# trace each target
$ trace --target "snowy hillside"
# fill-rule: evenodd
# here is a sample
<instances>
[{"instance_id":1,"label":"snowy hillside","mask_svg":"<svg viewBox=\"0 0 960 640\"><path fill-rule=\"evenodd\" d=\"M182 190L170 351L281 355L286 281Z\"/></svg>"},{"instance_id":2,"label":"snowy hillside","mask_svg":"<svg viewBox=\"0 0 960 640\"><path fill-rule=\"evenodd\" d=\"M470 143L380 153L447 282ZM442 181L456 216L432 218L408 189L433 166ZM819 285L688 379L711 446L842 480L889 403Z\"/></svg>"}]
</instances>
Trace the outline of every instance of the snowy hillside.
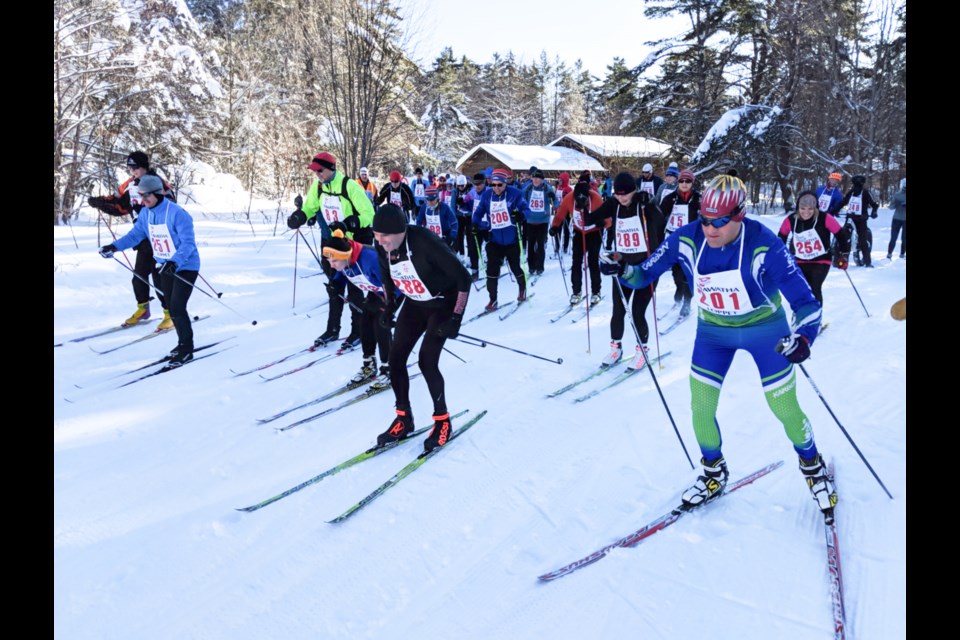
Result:
<instances>
[{"instance_id":1,"label":"snowy hillside","mask_svg":"<svg viewBox=\"0 0 960 640\"><path fill-rule=\"evenodd\" d=\"M122 347L151 329L136 327L79 343L69 341L118 324L135 309L128 270L96 253L110 238L88 216L71 227L54 227L54 344L54 460L54 634L65 640L235 640L345 638L567 639L610 638L828 639L833 635L823 522L801 477L793 449L764 401L756 369L745 353L738 354L721 395L718 417L732 480L781 459L784 467L648 539L555 582L541 583L536 576L574 561L667 513L695 477L648 371L579 404L573 399L603 385L602 376L554 399L544 396L595 368L608 348L612 289L605 277L602 304L586 320L549 322L567 303L559 262L551 259L530 303L502 323L494 314L465 326L462 332L563 363L558 364L499 348L449 341L441 362L451 412L470 410L455 426L487 409L486 417L406 479L342 524L327 523L388 479L422 449L419 438L251 513L237 511L299 484L369 448L393 417L391 391L282 433L275 429L328 408L358 392L300 410L265 425L255 421L320 396L343 384L360 366L360 353L346 354L273 381L235 374L304 349L326 328L324 278L309 250L280 223L274 236L277 203L253 201L250 221L219 208L215 190L198 190L183 206L194 214L205 286L189 300L191 314L211 317L194 325L197 346L224 339L218 354L120 389L130 371L164 355L177 343L174 333ZM837 516L849 638L906 638L906 324L890 318L890 305L905 295L906 261L884 259L891 212L883 208L871 224L876 238L875 269L832 270L824 286L826 331L816 342L804 369L893 496L888 498L799 369L798 393L824 455L835 462L840 500ZM695 463L700 459L690 420L689 366L695 329L693 319L650 346L668 354L654 372L677 429ZM416 427L428 426L432 408L422 376L410 382ZM258 372L274 376L333 351L329 347ZM665 279L656 298L661 314L672 302L673 283ZM471 294L466 317L478 313L488 298L484 290ZM514 299L517 285L502 278L500 300ZM624 345L631 353L635 342L628 324ZM763 221L775 230L782 218L768 215ZM312 244L320 236L303 227Z\"/></svg>"}]
</instances>

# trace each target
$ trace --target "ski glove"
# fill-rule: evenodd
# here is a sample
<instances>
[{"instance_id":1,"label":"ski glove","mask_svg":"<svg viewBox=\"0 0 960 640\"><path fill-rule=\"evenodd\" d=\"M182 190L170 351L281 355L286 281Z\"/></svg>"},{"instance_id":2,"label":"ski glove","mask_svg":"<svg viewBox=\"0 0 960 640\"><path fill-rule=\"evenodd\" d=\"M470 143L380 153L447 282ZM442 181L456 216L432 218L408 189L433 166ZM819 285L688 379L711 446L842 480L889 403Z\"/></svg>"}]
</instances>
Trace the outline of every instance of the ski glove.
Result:
<instances>
[{"instance_id":1,"label":"ski glove","mask_svg":"<svg viewBox=\"0 0 960 640\"><path fill-rule=\"evenodd\" d=\"M331 282L327 282L324 286L326 290L331 298L338 298L342 296L338 289L337 285Z\"/></svg>"},{"instance_id":2,"label":"ski glove","mask_svg":"<svg viewBox=\"0 0 960 640\"><path fill-rule=\"evenodd\" d=\"M308 218L307 223L308 226L314 226L317 222L317 218L319 217L315 215L314 217Z\"/></svg>"},{"instance_id":3,"label":"ski glove","mask_svg":"<svg viewBox=\"0 0 960 640\"><path fill-rule=\"evenodd\" d=\"M848 262L847 259L841 256L836 261L835 266L842 270L847 270L848 266Z\"/></svg>"},{"instance_id":4,"label":"ski glove","mask_svg":"<svg viewBox=\"0 0 960 640\"><path fill-rule=\"evenodd\" d=\"M328 225L330 229L331 233L337 230L339 230L345 234L348 230L344 222L336 221Z\"/></svg>"},{"instance_id":5,"label":"ski glove","mask_svg":"<svg viewBox=\"0 0 960 640\"><path fill-rule=\"evenodd\" d=\"M307 220L307 216L301 209L297 209L288 217L287 224L290 229L296 229L303 225Z\"/></svg>"},{"instance_id":6,"label":"ski glove","mask_svg":"<svg viewBox=\"0 0 960 640\"><path fill-rule=\"evenodd\" d=\"M343 221L344 226L346 231L355 234L359 232L361 228L359 217L356 215L351 215L346 217Z\"/></svg>"},{"instance_id":7,"label":"ski glove","mask_svg":"<svg viewBox=\"0 0 960 640\"><path fill-rule=\"evenodd\" d=\"M455 338L458 336L463 317L462 314L453 313L449 319L438 326L435 331L435 335L442 338Z\"/></svg>"},{"instance_id":8,"label":"ski glove","mask_svg":"<svg viewBox=\"0 0 960 640\"><path fill-rule=\"evenodd\" d=\"M159 275L173 275L177 270L177 264L172 261L167 261L162 264L159 269L158 272Z\"/></svg>"},{"instance_id":9,"label":"ski glove","mask_svg":"<svg viewBox=\"0 0 960 640\"><path fill-rule=\"evenodd\" d=\"M798 364L810 357L810 348L808 339L801 335L794 333L792 335L783 337L776 348L790 363Z\"/></svg>"},{"instance_id":10,"label":"ski glove","mask_svg":"<svg viewBox=\"0 0 960 640\"><path fill-rule=\"evenodd\" d=\"M303 201L302 196L298 194L294 199L294 203L299 211L302 207Z\"/></svg>"},{"instance_id":11,"label":"ski glove","mask_svg":"<svg viewBox=\"0 0 960 640\"><path fill-rule=\"evenodd\" d=\"M549 230L549 235L552 237L558 237L561 232L561 227L559 226L551 226Z\"/></svg>"},{"instance_id":12,"label":"ski glove","mask_svg":"<svg viewBox=\"0 0 960 640\"><path fill-rule=\"evenodd\" d=\"M100 248L99 253L103 258L111 258L118 249L114 244L109 244Z\"/></svg>"},{"instance_id":13,"label":"ski glove","mask_svg":"<svg viewBox=\"0 0 960 640\"><path fill-rule=\"evenodd\" d=\"M622 266L619 261L619 254L611 252L609 253L601 253L599 257L599 265L601 273L605 275L612 275L616 276L622 274Z\"/></svg>"},{"instance_id":14,"label":"ski glove","mask_svg":"<svg viewBox=\"0 0 960 640\"><path fill-rule=\"evenodd\" d=\"M386 329L391 329L396 326L396 324L393 317L396 312L396 302L392 300L387 300L384 307L379 316L378 321L381 328Z\"/></svg>"}]
</instances>

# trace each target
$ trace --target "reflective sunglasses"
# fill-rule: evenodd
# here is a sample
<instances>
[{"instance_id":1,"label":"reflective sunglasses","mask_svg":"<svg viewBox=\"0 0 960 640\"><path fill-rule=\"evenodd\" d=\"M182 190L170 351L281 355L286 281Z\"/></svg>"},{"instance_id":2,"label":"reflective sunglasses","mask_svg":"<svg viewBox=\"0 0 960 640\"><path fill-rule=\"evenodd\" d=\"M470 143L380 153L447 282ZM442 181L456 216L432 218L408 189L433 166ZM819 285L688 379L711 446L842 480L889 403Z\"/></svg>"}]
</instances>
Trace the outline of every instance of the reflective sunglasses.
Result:
<instances>
[{"instance_id":1,"label":"reflective sunglasses","mask_svg":"<svg viewBox=\"0 0 960 640\"><path fill-rule=\"evenodd\" d=\"M698 217L703 227L705 227L709 225L719 229L725 226L729 223L733 221L732 214L717 218L706 218L702 216Z\"/></svg>"}]
</instances>

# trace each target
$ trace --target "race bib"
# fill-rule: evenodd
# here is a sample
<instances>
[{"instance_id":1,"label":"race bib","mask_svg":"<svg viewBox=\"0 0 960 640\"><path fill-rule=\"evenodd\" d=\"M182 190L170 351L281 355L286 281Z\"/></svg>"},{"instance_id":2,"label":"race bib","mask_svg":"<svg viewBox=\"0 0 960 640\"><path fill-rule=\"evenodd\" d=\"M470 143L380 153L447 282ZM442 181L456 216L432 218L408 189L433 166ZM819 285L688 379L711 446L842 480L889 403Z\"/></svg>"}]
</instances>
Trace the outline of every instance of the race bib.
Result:
<instances>
[{"instance_id":1,"label":"race bib","mask_svg":"<svg viewBox=\"0 0 960 640\"><path fill-rule=\"evenodd\" d=\"M396 191L391 191L390 196L390 203L398 207L398 208L402 207L402 197L400 192Z\"/></svg>"},{"instance_id":2,"label":"race bib","mask_svg":"<svg viewBox=\"0 0 960 640\"><path fill-rule=\"evenodd\" d=\"M862 196L851 196L848 203L848 212L852 215L860 215L862 211Z\"/></svg>"},{"instance_id":3,"label":"race bib","mask_svg":"<svg viewBox=\"0 0 960 640\"><path fill-rule=\"evenodd\" d=\"M176 247L173 241L167 225L165 224L149 224L150 239L154 257L166 260L169 260L176 251Z\"/></svg>"},{"instance_id":4,"label":"race bib","mask_svg":"<svg viewBox=\"0 0 960 640\"><path fill-rule=\"evenodd\" d=\"M795 232L793 236L793 241L795 249L796 257L803 260L810 260L827 253L827 249L815 229L810 229L799 233Z\"/></svg>"},{"instance_id":5,"label":"race bib","mask_svg":"<svg viewBox=\"0 0 960 640\"><path fill-rule=\"evenodd\" d=\"M321 208L325 220L329 224L340 221L343 217L343 214L339 196L324 195Z\"/></svg>"},{"instance_id":6,"label":"race bib","mask_svg":"<svg viewBox=\"0 0 960 640\"><path fill-rule=\"evenodd\" d=\"M545 205L544 192L541 190L532 190L531 193L529 206L532 212L543 212L545 209Z\"/></svg>"},{"instance_id":7,"label":"race bib","mask_svg":"<svg viewBox=\"0 0 960 640\"><path fill-rule=\"evenodd\" d=\"M669 217L666 228L667 232L672 232L687 224L689 221L689 204L675 204Z\"/></svg>"},{"instance_id":8,"label":"race bib","mask_svg":"<svg viewBox=\"0 0 960 640\"><path fill-rule=\"evenodd\" d=\"M352 284L365 293L369 292L382 293L383 289L382 288L372 284L370 281L362 272L353 276L344 271L344 274Z\"/></svg>"},{"instance_id":9,"label":"race bib","mask_svg":"<svg viewBox=\"0 0 960 640\"><path fill-rule=\"evenodd\" d=\"M648 250L642 229L639 216L633 216L628 218L618 218L616 222L616 236L615 238L616 250L621 253L640 253Z\"/></svg>"},{"instance_id":10,"label":"race bib","mask_svg":"<svg viewBox=\"0 0 960 640\"><path fill-rule=\"evenodd\" d=\"M831 201L831 197L825 190L821 195L818 200L818 207L821 212L827 212L829 209Z\"/></svg>"},{"instance_id":11,"label":"race bib","mask_svg":"<svg viewBox=\"0 0 960 640\"><path fill-rule=\"evenodd\" d=\"M425 188L423 183L416 183L414 190L414 195L418 198L423 198L425 194Z\"/></svg>"},{"instance_id":12,"label":"race bib","mask_svg":"<svg viewBox=\"0 0 960 640\"><path fill-rule=\"evenodd\" d=\"M429 301L433 298L416 271L411 261L408 259L390 265L391 276L396 287L400 291L406 296L417 301Z\"/></svg>"},{"instance_id":13,"label":"race bib","mask_svg":"<svg viewBox=\"0 0 960 640\"><path fill-rule=\"evenodd\" d=\"M437 234L438 236L442 237L442 228L439 214L431 214L428 212L425 216L426 227L430 230Z\"/></svg>"},{"instance_id":14,"label":"race bib","mask_svg":"<svg viewBox=\"0 0 960 640\"><path fill-rule=\"evenodd\" d=\"M505 199L498 201L490 200L490 223L492 229L501 229L512 225L509 213L507 209L507 202Z\"/></svg>"}]
</instances>

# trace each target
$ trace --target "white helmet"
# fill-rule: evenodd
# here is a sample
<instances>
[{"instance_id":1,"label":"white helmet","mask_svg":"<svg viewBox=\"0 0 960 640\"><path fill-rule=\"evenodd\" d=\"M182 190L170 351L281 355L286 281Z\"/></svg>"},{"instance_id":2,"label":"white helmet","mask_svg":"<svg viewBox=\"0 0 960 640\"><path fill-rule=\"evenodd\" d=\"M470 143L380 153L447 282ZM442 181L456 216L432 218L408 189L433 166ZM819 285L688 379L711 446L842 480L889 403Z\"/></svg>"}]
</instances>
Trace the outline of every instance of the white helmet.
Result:
<instances>
[{"instance_id":1,"label":"white helmet","mask_svg":"<svg viewBox=\"0 0 960 640\"><path fill-rule=\"evenodd\" d=\"M456 185L459 186L463 186L467 185L467 179L465 175L459 175L456 179Z\"/></svg>"},{"instance_id":2,"label":"white helmet","mask_svg":"<svg viewBox=\"0 0 960 640\"><path fill-rule=\"evenodd\" d=\"M366 175L368 174L368 170L367 167L361 167L359 170L359 174L362 175Z\"/></svg>"}]
</instances>

